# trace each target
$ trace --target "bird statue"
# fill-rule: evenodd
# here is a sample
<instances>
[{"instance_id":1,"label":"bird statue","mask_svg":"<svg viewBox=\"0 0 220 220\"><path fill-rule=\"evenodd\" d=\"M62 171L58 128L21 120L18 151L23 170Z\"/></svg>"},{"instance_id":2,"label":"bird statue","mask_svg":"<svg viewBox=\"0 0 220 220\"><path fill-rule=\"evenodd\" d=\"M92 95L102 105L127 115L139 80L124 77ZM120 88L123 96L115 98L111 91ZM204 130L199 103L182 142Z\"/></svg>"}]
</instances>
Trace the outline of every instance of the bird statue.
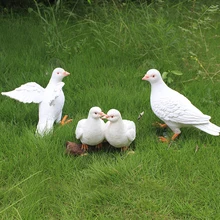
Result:
<instances>
[{"instance_id":1,"label":"bird statue","mask_svg":"<svg viewBox=\"0 0 220 220\"><path fill-rule=\"evenodd\" d=\"M202 113L199 109L194 106L186 97L174 90L168 87L163 80L159 71L155 69L150 69L145 75L142 79L150 82L151 86L151 90L150 101L151 107L156 116L162 120L166 124L160 124L162 128L168 126L174 133L171 140L175 140L179 136L181 132L180 128L183 127L192 126L197 128L211 135L216 136L220 136L220 127L210 122L211 117ZM169 142L168 138L162 137L158 138L163 142Z\"/></svg>"},{"instance_id":2,"label":"bird statue","mask_svg":"<svg viewBox=\"0 0 220 220\"><path fill-rule=\"evenodd\" d=\"M122 150L126 150L135 139L136 135L136 127L134 122L129 120L123 120L121 115L119 111L115 109L112 109L108 111L108 113L102 118L108 120L106 124L105 131L105 138L109 144L116 148L121 148Z\"/></svg>"},{"instance_id":3,"label":"bird statue","mask_svg":"<svg viewBox=\"0 0 220 220\"><path fill-rule=\"evenodd\" d=\"M71 120L66 121L67 116L64 117L62 121L61 121L63 105L64 107L65 97L62 89L65 84L62 79L70 74L61 68L57 68L53 70L52 75L46 88L41 87L40 85L34 82L29 82L11 91L7 92L2 92L1 94L9 97L24 103L35 103L39 104L39 120L37 125L36 134L42 136L52 132L54 122L61 122L62 125L71 121Z\"/></svg>"},{"instance_id":4,"label":"bird statue","mask_svg":"<svg viewBox=\"0 0 220 220\"><path fill-rule=\"evenodd\" d=\"M104 139L104 132L105 124L101 117L105 115L99 107L92 107L89 111L88 117L85 119L81 119L77 124L75 132L76 138L80 140L82 144L81 148L85 150L88 150L88 145L91 146L97 146L95 147L100 148L102 147L102 143Z\"/></svg>"}]
</instances>

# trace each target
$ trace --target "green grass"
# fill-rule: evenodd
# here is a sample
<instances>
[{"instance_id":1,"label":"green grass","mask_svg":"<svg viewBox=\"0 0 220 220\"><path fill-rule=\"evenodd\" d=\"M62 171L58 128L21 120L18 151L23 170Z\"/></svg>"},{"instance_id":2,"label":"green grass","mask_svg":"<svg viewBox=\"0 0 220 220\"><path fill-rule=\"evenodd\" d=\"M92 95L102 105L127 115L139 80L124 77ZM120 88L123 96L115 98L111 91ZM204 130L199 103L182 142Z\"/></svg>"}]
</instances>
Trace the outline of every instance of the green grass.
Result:
<instances>
[{"instance_id":1,"label":"green grass","mask_svg":"<svg viewBox=\"0 0 220 220\"><path fill-rule=\"evenodd\" d=\"M162 72L170 70L182 71L182 76L171 75L173 82L170 86L185 95L203 112L212 116L212 121L220 126L220 106L219 39L220 35L219 10L208 12L209 4L205 6L201 3L186 2L168 6L163 4L115 7L94 8L85 18L64 17L58 13L53 21L54 10L50 8L46 18L48 25L36 14L6 16L2 14L0 21L0 69L1 73L0 84L1 91L9 91L26 82L33 81L45 87L48 82L52 69L60 65L72 74L64 79L65 85L64 90L66 98L63 114L67 114L74 119L72 123L62 127L55 125L53 134L43 138L36 138L34 134L38 118L37 105L20 103L0 95L0 138L1 148L0 161L1 165L0 186L0 219L207 219L220 219L220 139L193 128L183 128L181 136L170 146L159 142L157 136L164 133L151 125L158 120L151 110L149 101L150 85L141 79L148 69L157 68ZM138 134L132 146L136 154L121 153L114 150L104 150L81 157L66 156L64 143L68 140L76 141L74 133L77 122L86 117L90 108L95 105L100 106L105 113L112 107L121 111L123 118L133 120L136 124ZM142 111L146 111L141 120L137 121L138 114ZM171 136L171 132L167 129L166 133ZM41 8L42 12L49 9Z\"/></svg>"}]
</instances>

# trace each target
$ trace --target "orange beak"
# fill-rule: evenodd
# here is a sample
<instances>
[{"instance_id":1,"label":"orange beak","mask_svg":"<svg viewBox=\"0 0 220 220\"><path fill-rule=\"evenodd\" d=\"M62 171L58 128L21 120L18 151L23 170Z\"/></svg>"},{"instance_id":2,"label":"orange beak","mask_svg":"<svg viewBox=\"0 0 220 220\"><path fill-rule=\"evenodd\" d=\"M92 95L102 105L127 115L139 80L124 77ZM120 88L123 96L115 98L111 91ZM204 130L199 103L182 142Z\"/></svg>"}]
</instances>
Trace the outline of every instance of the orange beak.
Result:
<instances>
[{"instance_id":1,"label":"orange beak","mask_svg":"<svg viewBox=\"0 0 220 220\"><path fill-rule=\"evenodd\" d=\"M70 74L70 73L66 71L62 74L65 76L71 75Z\"/></svg>"},{"instance_id":2,"label":"orange beak","mask_svg":"<svg viewBox=\"0 0 220 220\"><path fill-rule=\"evenodd\" d=\"M102 117L106 115L104 112L100 112L99 114L101 118Z\"/></svg>"},{"instance_id":3,"label":"orange beak","mask_svg":"<svg viewBox=\"0 0 220 220\"><path fill-rule=\"evenodd\" d=\"M102 117L102 119L106 119L110 117L106 114L105 113Z\"/></svg>"},{"instance_id":4,"label":"orange beak","mask_svg":"<svg viewBox=\"0 0 220 220\"><path fill-rule=\"evenodd\" d=\"M150 78L149 75L146 74L142 79L143 80L148 80Z\"/></svg>"}]
</instances>

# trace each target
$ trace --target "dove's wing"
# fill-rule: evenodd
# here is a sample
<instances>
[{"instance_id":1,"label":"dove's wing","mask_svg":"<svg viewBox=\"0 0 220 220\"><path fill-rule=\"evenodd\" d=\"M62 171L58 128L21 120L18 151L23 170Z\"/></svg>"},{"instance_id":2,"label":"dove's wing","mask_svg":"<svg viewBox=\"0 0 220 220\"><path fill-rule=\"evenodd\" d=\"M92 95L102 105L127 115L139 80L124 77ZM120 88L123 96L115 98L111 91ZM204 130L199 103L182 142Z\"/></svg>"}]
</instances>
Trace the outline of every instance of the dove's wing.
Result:
<instances>
[{"instance_id":1,"label":"dove's wing","mask_svg":"<svg viewBox=\"0 0 220 220\"><path fill-rule=\"evenodd\" d=\"M76 127L75 134L77 139L81 139L82 138L84 125L85 124L87 119L83 119L79 121Z\"/></svg>"},{"instance_id":2,"label":"dove's wing","mask_svg":"<svg viewBox=\"0 0 220 220\"><path fill-rule=\"evenodd\" d=\"M209 122L209 121L211 117L207 115L205 115L197 108L184 96L178 93L173 93L172 96L163 97L158 99L153 103L152 108L156 115L164 121L169 121L182 124L201 124Z\"/></svg>"},{"instance_id":3,"label":"dove's wing","mask_svg":"<svg viewBox=\"0 0 220 220\"><path fill-rule=\"evenodd\" d=\"M123 121L125 125L125 129L127 130L126 133L127 137L129 141L133 141L135 139L136 135L136 130L135 123L133 121L127 120L123 120Z\"/></svg>"},{"instance_id":4,"label":"dove's wing","mask_svg":"<svg viewBox=\"0 0 220 220\"><path fill-rule=\"evenodd\" d=\"M42 100L44 96L44 88L42 87L38 84L34 82L30 82L25 84L24 84L12 91L6 92L2 92L1 94L9 97L24 103L40 103Z\"/></svg>"},{"instance_id":5,"label":"dove's wing","mask_svg":"<svg viewBox=\"0 0 220 220\"><path fill-rule=\"evenodd\" d=\"M65 84L64 82L59 82L53 89L52 91L47 94L49 94L48 96L49 104L52 105L53 105L53 104L57 97L59 97L62 92L62 89Z\"/></svg>"}]
</instances>

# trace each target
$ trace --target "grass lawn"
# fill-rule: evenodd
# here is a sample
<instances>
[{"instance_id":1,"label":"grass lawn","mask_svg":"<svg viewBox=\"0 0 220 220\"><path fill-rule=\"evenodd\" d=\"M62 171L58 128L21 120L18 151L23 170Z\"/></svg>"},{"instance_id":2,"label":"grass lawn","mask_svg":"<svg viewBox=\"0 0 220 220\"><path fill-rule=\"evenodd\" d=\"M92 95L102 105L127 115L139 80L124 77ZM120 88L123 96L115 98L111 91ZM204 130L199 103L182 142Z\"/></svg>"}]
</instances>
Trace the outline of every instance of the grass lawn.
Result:
<instances>
[{"instance_id":1,"label":"grass lawn","mask_svg":"<svg viewBox=\"0 0 220 220\"><path fill-rule=\"evenodd\" d=\"M188 1L169 5L162 2L150 5L132 5L126 4L100 7L92 5L86 16L78 17L66 9L63 13L56 12L54 8L41 7L25 15L2 12L0 16L0 91L9 91L27 82L36 82L45 87L49 81L52 70L59 65L72 74L64 79L64 91L66 99L63 114L68 114L73 121L65 126L55 125L53 134L42 138L35 137L35 131L38 120L38 106L34 104L24 104L0 95L0 165L0 219L151 219L220 219L220 137L214 137L194 128L183 128L181 136L170 146L158 141L158 135L173 135L169 129L164 131L151 125L159 120L150 109L150 84L141 80L148 69L156 68L162 72L168 72L167 83L174 89L185 95L204 113L212 116L211 121L220 126L220 57L219 48L220 32L219 9L216 4L207 2ZM75 157L65 154L65 141L77 141L74 134L76 125L79 120L86 117L91 106L100 106L105 113L112 108L118 109L124 118L136 122L137 136L131 147L135 154L123 153L114 149L105 149L80 157ZM146 112L138 122L137 117L142 111ZM182 72L181 76L173 74L172 70Z\"/></svg>"}]
</instances>

